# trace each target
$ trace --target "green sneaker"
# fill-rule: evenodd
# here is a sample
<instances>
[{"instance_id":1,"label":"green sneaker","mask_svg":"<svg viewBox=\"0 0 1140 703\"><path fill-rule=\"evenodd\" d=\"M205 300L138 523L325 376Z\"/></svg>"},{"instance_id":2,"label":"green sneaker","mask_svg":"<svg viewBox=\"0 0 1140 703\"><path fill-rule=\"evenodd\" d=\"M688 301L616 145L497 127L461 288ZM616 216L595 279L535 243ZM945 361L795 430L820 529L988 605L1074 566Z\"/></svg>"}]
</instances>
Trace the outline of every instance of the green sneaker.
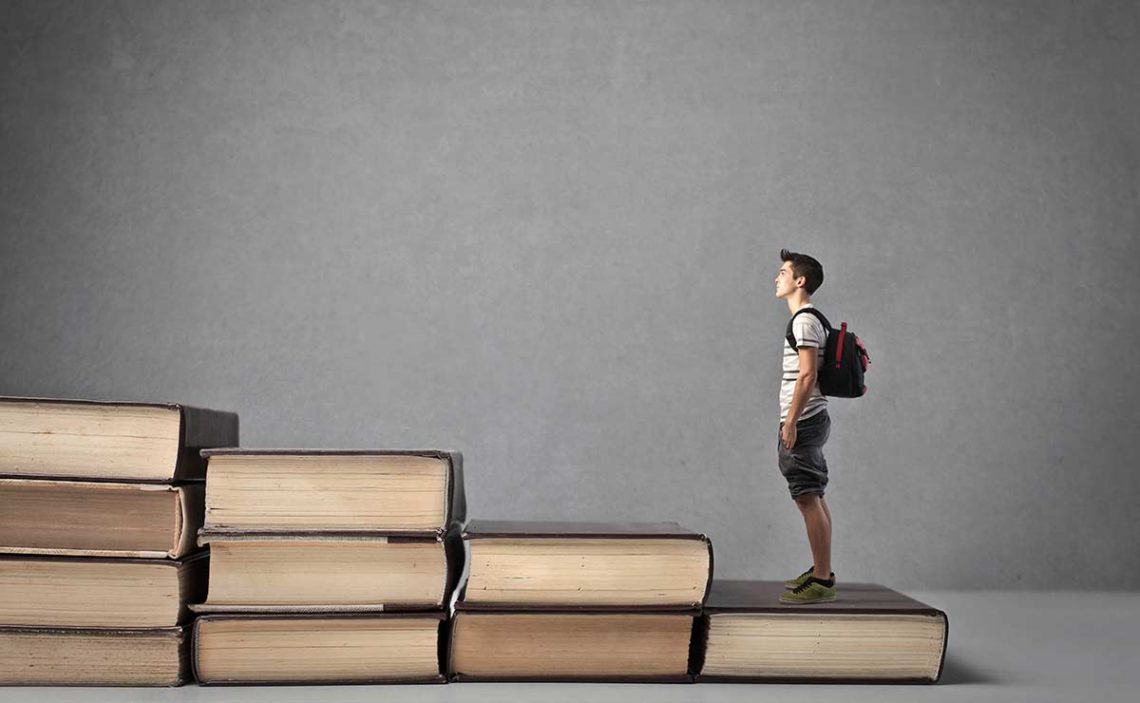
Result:
<instances>
[{"instance_id":1,"label":"green sneaker","mask_svg":"<svg viewBox=\"0 0 1140 703\"><path fill-rule=\"evenodd\" d=\"M798 576L794 578L784 582L784 586L788 589L793 589L799 586L814 574L814 565Z\"/></svg>"},{"instance_id":2,"label":"green sneaker","mask_svg":"<svg viewBox=\"0 0 1140 703\"><path fill-rule=\"evenodd\" d=\"M800 585L783 593L779 599L781 603L799 605L821 603L835 601L837 597L837 591L833 573L830 587L823 581L813 576Z\"/></svg>"}]
</instances>

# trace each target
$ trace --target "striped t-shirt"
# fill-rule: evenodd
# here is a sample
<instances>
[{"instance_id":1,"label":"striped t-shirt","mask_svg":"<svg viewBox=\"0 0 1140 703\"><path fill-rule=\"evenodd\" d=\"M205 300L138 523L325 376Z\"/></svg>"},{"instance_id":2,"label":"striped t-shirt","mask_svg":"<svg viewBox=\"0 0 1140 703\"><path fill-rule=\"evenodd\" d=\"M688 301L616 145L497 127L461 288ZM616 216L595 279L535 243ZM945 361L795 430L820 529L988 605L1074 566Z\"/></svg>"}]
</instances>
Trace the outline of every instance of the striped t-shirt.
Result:
<instances>
[{"instance_id":1,"label":"striped t-shirt","mask_svg":"<svg viewBox=\"0 0 1140 703\"><path fill-rule=\"evenodd\" d=\"M800 421L810 417L827 408L827 399L820 391L818 380L818 370L823 366L827 339L827 332L820 320L814 314L806 313L793 318L792 332L799 347L817 347L817 379L797 421ZM799 355L797 350L792 348L785 337L783 344L783 363L780 396L781 413L780 418L782 423L786 419L791 406L799 368ZM815 305L809 304L804 308L811 308Z\"/></svg>"}]
</instances>

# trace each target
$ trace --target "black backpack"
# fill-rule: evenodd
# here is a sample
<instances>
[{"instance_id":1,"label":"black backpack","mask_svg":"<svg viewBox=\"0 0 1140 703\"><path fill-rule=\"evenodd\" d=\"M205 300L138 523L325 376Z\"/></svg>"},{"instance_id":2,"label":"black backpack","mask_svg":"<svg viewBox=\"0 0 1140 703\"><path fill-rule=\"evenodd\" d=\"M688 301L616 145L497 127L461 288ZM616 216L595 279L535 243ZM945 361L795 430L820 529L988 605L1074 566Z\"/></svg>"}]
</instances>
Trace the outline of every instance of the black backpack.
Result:
<instances>
[{"instance_id":1,"label":"black backpack","mask_svg":"<svg viewBox=\"0 0 1140 703\"><path fill-rule=\"evenodd\" d=\"M840 331L836 333L825 316L816 308L804 308L796 312L789 320L786 329L786 337L793 350L797 349L792 327L795 317L803 313L809 313L818 318L828 332L826 348L823 363L818 372L820 392L825 396L855 398L863 396L867 390L864 381L864 374L870 363L869 356L862 342L853 332L849 331L847 323L843 321Z\"/></svg>"}]
</instances>

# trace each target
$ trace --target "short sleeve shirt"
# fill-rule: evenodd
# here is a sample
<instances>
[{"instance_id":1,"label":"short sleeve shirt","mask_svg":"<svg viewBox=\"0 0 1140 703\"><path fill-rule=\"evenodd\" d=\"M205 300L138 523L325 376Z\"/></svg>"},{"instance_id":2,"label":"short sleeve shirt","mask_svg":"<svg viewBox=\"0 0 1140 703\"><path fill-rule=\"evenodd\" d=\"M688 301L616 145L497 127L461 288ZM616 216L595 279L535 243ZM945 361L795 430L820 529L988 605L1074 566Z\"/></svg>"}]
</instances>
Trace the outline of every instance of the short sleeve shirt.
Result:
<instances>
[{"instance_id":1,"label":"short sleeve shirt","mask_svg":"<svg viewBox=\"0 0 1140 703\"><path fill-rule=\"evenodd\" d=\"M827 340L827 332L822 323L815 315L808 313L799 315L793 319L792 331L798 347L817 347L817 368L822 366ZM786 420L791 405L799 369L799 355L797 349L793 349L785 338L783 344L783 362L780 395L781 421ZM801 421L827 409L827 398L820 392L817 375L817 380L799 417ZM810 304L803 307L808 308L815 307Z\"/></svg>"}]
</instances>

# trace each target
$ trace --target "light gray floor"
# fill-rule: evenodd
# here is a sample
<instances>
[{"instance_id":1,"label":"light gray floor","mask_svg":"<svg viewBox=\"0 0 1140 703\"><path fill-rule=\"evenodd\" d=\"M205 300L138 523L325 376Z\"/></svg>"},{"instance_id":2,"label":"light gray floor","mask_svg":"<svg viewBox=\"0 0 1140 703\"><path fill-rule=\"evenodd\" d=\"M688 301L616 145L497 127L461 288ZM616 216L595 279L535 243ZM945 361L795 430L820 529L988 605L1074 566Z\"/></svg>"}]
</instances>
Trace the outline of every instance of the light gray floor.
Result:
<instances>
[{"instance_id":1,"label":"light gray floor","mask_svg":"<svg viewBox=\"0 0 1140 703\"><path fill-rule=\"evenodd\" d=\"M656 701L841 701L1023 701L1027 703L1086 700L1099 703L1140 701L1140 593L941 591L909 594L948 612L950 625L949 646L942 682L933 686L735 685L711 684L681 685L457 684L438 686L347 687L185 687L178 689L0 689L0 699L3 703L69 701L224 701L279 703L307 701L354 701L493 702L521 700L560 701L627 701L632 699Z\"/></svg>"}]
</instances>

